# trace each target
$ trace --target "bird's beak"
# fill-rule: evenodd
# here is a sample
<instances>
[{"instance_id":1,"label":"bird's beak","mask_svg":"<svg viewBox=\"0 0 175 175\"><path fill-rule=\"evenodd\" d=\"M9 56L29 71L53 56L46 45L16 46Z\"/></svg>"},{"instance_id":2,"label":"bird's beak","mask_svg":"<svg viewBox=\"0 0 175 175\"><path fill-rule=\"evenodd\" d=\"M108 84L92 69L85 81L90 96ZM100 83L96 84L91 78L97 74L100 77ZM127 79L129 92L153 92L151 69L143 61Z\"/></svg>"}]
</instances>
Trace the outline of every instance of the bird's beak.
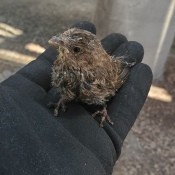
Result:
<instances>
[{"instance_id":1,"label":"bird's beak","mask_svg":"<svg viewBox=\"0 0 175 175\"><path fill-rule=\"evenodd\" d=\"M48 42L51 46L57 47L63 45L64 43L61 39L61 38L57 36L53 36Z\"/></svg>"}]
</instances>

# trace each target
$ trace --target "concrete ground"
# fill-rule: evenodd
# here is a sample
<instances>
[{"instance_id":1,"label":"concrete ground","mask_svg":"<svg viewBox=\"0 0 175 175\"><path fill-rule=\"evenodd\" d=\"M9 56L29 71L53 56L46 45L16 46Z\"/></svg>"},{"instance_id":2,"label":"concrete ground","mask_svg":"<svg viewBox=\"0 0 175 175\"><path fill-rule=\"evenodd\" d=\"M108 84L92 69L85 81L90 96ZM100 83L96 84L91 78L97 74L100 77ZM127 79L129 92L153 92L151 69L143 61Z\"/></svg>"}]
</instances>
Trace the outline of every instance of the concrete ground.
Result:
<instances>
[{"instance_id":1,"label":"concrete ground","mask_svg":"<svg viewBox=\"0 0 175 175\"><path fill-rule=\"evenodd\" d=\"M2 81L29 62L34 59L48 47L47 41L51 36L64 30L71 24L79 20L92 20L94 9L95 11L95 2L92 0L87 1L79 0L49 0L1 0L0 5L0 81ZM113 175L173 175L175 171L175 143L174 134L175 112L175 53L173 48L170 54L163 80L154 82L146 102L134 126L127 137L123 148L121 156L114 169Z\"/></svg>"}]
</instances>

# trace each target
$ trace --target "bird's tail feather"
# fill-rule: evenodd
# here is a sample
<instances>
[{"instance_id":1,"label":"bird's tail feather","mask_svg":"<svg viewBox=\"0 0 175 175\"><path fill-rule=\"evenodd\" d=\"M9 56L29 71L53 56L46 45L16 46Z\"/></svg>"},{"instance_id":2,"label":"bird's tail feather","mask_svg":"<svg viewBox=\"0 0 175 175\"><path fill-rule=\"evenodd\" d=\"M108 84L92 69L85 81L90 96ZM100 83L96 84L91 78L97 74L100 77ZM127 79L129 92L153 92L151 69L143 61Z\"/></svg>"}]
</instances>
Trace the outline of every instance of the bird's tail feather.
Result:
<instances>
[{"instance_id":1,"label":"bird's tail feather","mask_svg":"<svg viewBox=\"0 0 175 175\"><path fill-rule=\"evenodd\" d=\"M116 59L120 60L121 64L121 71L120 76L121 80L125 81L127 78L129 74L130 70L133 66L137 64L136 60L134 58L130 58L126 55L122 56L121 56Z\"/></svg>"},{"instance_id":2,"label":"bird's tail feather","mask_svg":"<svg viewBox=\"0 0 175 175\"><path fill-rule=\"evenodd\" d=\"M130 68L128 67L124 67L126 68L122 69L121 74L120 72L119 78L124 81L126 80L129 74Z\"/></svg>"}]
</instances>

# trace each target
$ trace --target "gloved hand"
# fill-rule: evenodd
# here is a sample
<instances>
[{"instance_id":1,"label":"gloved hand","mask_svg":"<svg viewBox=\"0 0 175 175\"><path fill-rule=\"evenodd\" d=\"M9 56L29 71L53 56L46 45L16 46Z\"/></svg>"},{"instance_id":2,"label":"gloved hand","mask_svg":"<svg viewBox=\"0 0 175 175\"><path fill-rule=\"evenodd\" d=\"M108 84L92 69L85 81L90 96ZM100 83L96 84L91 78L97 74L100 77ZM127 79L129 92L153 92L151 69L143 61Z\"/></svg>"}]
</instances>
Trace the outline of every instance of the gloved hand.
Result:
<instances>
[{"instance_id":1,"label":"gloved hand","mask_svg":"<svg viewBox=\"0 0 175 175\"><path fill-rule=\"evenodd\" d=\"M0 170L0 174L8 175L12 174L17 175L46 175L59 175L104 175L111 174L114 165L120 154L123 141L134 123L145 101L152 81L152 74L150 69L147 65L140 63L133 67L127 81L108 105L108 112L111 118L114 122L114 126L105 123L104 128L100 128L98 122L92 118L92 117L82 105L75 102L68 105L68 110L59 117L54 117L53 112L46 106L51 99L52 90L50 85L51 79L51 66L56 58L57 52L53 48L49 48L34 61L29 64L12 76L0 84ZM128 42L124 36L119 34L111 34L102 40L102 44L109 54L117 56L124 55L128 55L127 60L134 59L141 63L143 56L143 48L138 42ZM95 28L93 24L86 22L78 22L75 26L95 33Z\"/></svg>"}]
</instances>

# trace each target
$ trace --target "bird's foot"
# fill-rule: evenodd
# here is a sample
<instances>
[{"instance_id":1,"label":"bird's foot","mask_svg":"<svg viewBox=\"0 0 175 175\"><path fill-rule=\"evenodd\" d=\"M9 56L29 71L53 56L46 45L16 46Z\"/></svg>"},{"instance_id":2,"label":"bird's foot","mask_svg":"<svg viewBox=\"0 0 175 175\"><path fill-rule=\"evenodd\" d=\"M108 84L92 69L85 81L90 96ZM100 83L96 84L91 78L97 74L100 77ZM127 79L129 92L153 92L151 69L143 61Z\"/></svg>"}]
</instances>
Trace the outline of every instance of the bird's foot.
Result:
<instances>
[{"instance_id":1,"label":"bird's foot","mask_svg":"<svg viewBox=\"0 0 175 175\"><path fill-rule=\"evenodd\" d=\"M95 112L95 113L92 114L93 117L97 117L95 116L100 115L101 116L100 127L101 127L105 126L102 124L106 121L110 123L112 126L114 124L110 118L107 112L107 110L105 106L100 112L100 110Z\"/></svg>"},{"instance_id":2,"label":"bird's foot","mask_svg":"<svg viewBox=\"0 0 175 175\"><path fill-rule=\"evenodd\" d=\"M63 112L65 112L67 108L65 104L65 101L61 98L57 103L52 103L51 101L48 105L48 107L53 108L54 108L54 116L58 116L58 112L60 109L61 108Z\"/></svg>"}]
</instances>

